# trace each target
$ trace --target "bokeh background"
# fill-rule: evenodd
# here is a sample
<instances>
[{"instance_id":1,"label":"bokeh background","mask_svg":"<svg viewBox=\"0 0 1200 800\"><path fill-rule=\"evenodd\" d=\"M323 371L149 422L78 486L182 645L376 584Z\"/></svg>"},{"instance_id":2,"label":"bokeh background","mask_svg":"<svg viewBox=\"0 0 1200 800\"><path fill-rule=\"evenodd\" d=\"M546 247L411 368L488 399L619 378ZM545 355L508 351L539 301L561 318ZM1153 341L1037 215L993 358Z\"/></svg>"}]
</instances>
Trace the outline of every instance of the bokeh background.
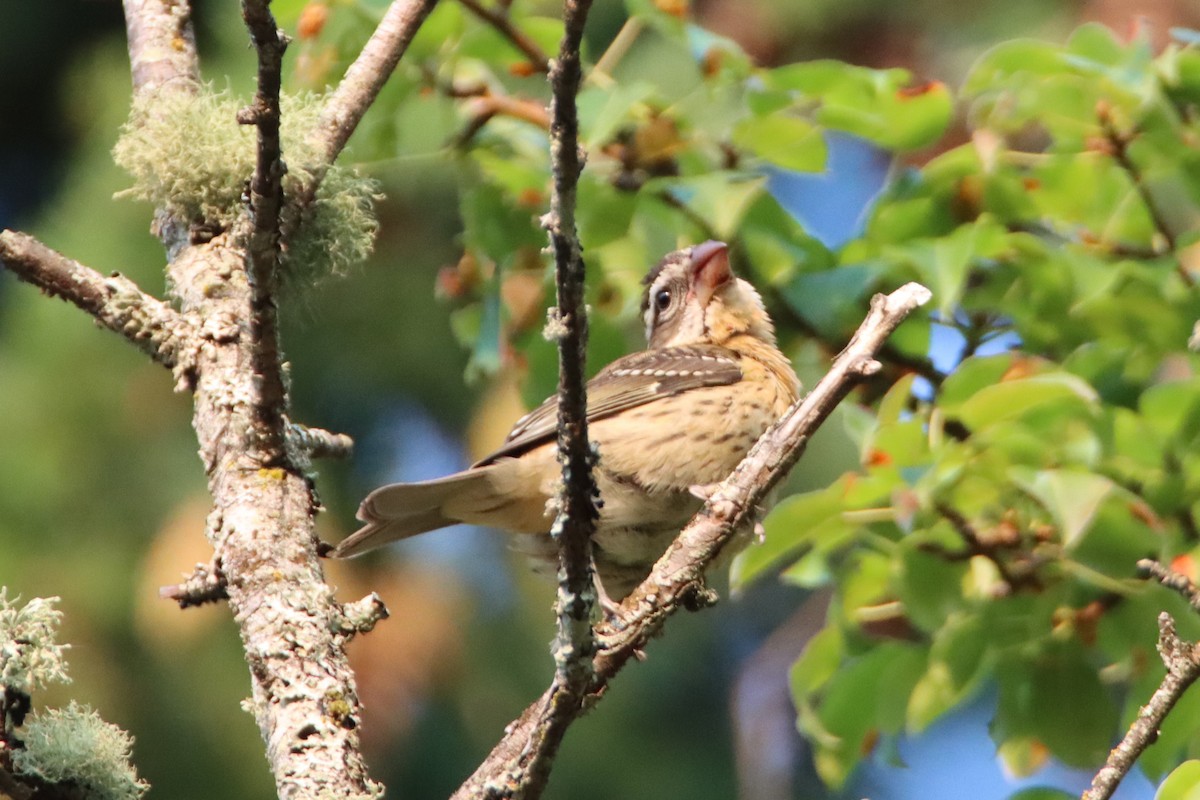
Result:
<instances>
[{"instance_id":1,"label":"bokeh background","mask_svg":"<svg viewBox=\"0 0 1200 800\"><path fill-rule=\"evenodd\" d=\"M190 398L172 393L170 376L78 312L0 273L0 584L23 597L59 595L74 682L37 698L47 705L78 698L136 735L135 761L159 798L262 797L273 791L253 720L237 708L249 684L234 626L221 606L179 612L157 593L209 556L202 532L207 507L204 480L190 426ZM335 541L352 529L356 502L380 482L444 475L496 444L522 409L514 371L467 380L468 355L450 330L451 303L436 300L439 271L461 257L455 158L443 145L462 122L451 113L410 128L401 154L384 157L362 144L348 153L385 191L377 253L361 270L287 304L284 334L297 419L353 435L358 445L352 462L319 464L323 537ZM460 527L328 571L343 600L379 590L394 616L352 647L367 712L364 740L375 773L399 798L449 795L549 678L552 587L527 573L495 534ZM762 585L703 614L680 617L567 738L547 796L561 798L772 798L821 796L793 726L785 672L821 615L820 599L781 585ZM102 271L119 270L158 294L164 255L149 229L149 207L113 196L129 184L109 155L129 106L129 82L120 5L116 0L1 1L0 23L0 226L31 231L53 247ZM1101 21L1121 33L1143 25L1160 42L1172 25L1200 27L1200 6L1192 0L913 0L710 0L691 7L699 24L737 41L763 65L830 57L872 67L901 66L956 86L971 62L995 42L1021 35L1060 40L1082 21ZM934 744L905 750L908 770L873 765L848 796L925 797L999 797L1011 792L976 718L976 741L953 719L930 732ZM849 234L881 173L881 165L850 152L835 180L801 186L793 209L832 241ZM197 26L206 78L237 93L249 90L253 58L233 2L198 1ZM820 486L854 462L849 446L834 424L806 458L797 485ZM602 44L624 21L620 3L597 3L590 36ZM618 319L627 346L636 346L636 327ZM1148 796L1148 787L1134 783L1128 797ZM652 69L655 52L638 54Z\"/></svg>"}]
</instances>

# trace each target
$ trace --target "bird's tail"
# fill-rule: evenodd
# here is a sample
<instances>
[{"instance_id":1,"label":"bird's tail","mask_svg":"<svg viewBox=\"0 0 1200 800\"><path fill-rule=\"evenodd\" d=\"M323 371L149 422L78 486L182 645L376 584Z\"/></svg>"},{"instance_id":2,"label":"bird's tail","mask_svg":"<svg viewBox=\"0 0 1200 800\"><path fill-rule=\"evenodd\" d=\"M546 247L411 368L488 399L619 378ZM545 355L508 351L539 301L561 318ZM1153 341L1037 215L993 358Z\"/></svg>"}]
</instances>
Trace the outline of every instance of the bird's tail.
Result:
<instances>
[{"instance_id":1,"label":"bird's tail","mask_svg":"<svg viewBox=\"0 0 1200 800\"><path fill-rule=\"evenodd\" d=\"M357 518L366 524L337 545L332 555L339 558L356 556L391 542L463 521L462 517L446 506L461 506L464 499L476 495L488 495L491 491L490 468L471 469L438 479L414 483L396 483L378 488L364 499L357 513Z\"/></svg>"}]
</instances>

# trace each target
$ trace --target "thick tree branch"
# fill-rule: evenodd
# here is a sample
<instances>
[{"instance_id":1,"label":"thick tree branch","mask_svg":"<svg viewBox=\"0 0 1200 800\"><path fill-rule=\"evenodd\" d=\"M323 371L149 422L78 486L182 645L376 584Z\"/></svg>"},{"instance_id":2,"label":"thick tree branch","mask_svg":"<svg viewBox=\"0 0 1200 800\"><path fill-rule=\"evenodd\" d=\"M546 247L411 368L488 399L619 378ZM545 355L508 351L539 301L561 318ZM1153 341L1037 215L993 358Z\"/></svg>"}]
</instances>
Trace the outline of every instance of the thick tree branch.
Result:
<instances>
[{"instance_id":1,"label":"thick tree branch","mask_svg":"<svg viewBox=\"0 0 1200 800\"><path fill-rule=\"evenodd\" d=\"M130 280L116 273L105 276L56 252L29 235L7 230L0 233L0 263L20 279L36 286L50 296L63 298L93 316L99 324L122 335L157 362L170 369L189 364L188 353L196 342L196 332L192 323L162 301L144 293ZM186 384L188 375L180 373Z\"/></svg>"},{"instance_id":2,"label":"thick tree branch","mask_svg":"<svg viewBox=\"0 0 1200 800\"><path fill-rule=\"evenodd\" d=\"M620 669L640 652L661 629L667 618L682 608L694 608L712 601L704 582L704 572L743 524L749 521L766 495L786 474L801 455L809 438L860 380L880 369L874 355L902 320L931 297L928 290L917 284L907 284L886 297L878 294L864 323L821 381L778 422L764 434L734 472L719 487L655 565L649 577L622 602L616 617L598 624L596 634L602 646L594 661L594 675L588 691L579 703L561 711L577 716L592 699L597 698ZM526 753L544 747L545 729L539 724L547 708L564 702L556 683L507 728L503 738L471 777L453 796L459 800L482 797L514 797L513 776L520 775Z\"/></svg>"},{"instance_id":3,"label":"thick tree branch","mask_svg":"<svg viewBox=\"0 0 1200 800\"><path fill-rule=\"evenodd\" d=\"M187 0L123 0L133 83L136 92L151 92L166 88L171 91L195 92L199 85L200 75L194 34L191 22L191 6Z\"/></svg>"},{"instance_id":4,"label":"thick tree branch","mask_svg":"<svg viewBox=\"0 0 1200 800\"><path fill-rule=\"evenodd\" d=\"M278 59L283 45L262 0L246 0L248 22L260 49L260 91L246 121L260 126L260 146L250 215L233 231L194 241L187 236L188 221L171 220L160 212L156 228L170 252L169 287L185 318L199 320L201 346L195 348L194 424L213 502L206 529L250 667L252 694L250 706L266 745L266 755L281 798L375 796L380 788L368 778L358 739L361 710L344 646L353 629L363 629L373 612L364 607L349 618L323 579L314 530L318 504L300 456L327 444L342 450L346 444L320 435L321 445L307 449L285 426L287 410L275 334L259 312L273 313L274 255L283 228L276 185L283 175L277 144ZM185 0L155 2L126 1L133 65L177 44L159 25L137 17L187 9ZM159 85L135 76L135 84L142 93ZM356 122L375 95L362 96ZM264 420L269 420L276 440L262 434ZM199 582L219 593L220 580ZM330 162L345 139L328 151ZM146 30L156 35L135 37L133 32Z\"/></svg>"},{"instance_id":5,"label":"thick tree branch","mask_svg":"<svg viewBox=\"0 0 1200 800\"><path fill-rule=\"evenodd\" d=\"M253 362L249 335L252 295L246 264L245 242L227 232L204 244L185 247L170 264L170 283L184 313L203 318L208 326L223 332L199 348L193 420L213 502L206 531L225 582L229 605L240 631L250 670L252 694L250 705L266 744L267 756L281 798L371 795L378 787L368 778L358 739L361 710L344 648L346 615L324 580L316 550L315 519L318 504L302 467L286 457L278 465L257 431L261 376L246 367Z\"/></svg>"},{"instance_id":6,"label":"thick tree branch","mask_svg":"<svg viewBox=\"0 0 1200 800\"><path fill-rule=\"evenodd\" d=\"M512 44L527 56L536 71L546 73L550 71L550 62L546 54L539 45L514 25L504 11L487 8L476 0L458 0L461 4L479 18L493 27Z\"/></svg>"}]
</instances>

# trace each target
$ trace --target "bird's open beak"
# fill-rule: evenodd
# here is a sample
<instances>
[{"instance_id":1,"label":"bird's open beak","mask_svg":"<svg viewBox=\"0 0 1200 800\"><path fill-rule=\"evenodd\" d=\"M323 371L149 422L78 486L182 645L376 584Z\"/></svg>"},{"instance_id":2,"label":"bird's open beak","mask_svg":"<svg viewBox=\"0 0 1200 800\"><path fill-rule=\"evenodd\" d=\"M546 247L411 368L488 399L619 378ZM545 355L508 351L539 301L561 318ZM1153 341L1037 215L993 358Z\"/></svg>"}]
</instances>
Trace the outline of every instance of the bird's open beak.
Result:
<instances>
[{"instance_id":1,"label":"bird's open beak","mask_svg":"<svg viewBox=\"0 0 1200 800\"><path fill-rule=\"evenodd\" d=\"M709 240L692 248L691 257L694 290L701 307L706 307L717 290L732 278L729 261L727 244L719 241Z\"/></svg>"}]
</instances>

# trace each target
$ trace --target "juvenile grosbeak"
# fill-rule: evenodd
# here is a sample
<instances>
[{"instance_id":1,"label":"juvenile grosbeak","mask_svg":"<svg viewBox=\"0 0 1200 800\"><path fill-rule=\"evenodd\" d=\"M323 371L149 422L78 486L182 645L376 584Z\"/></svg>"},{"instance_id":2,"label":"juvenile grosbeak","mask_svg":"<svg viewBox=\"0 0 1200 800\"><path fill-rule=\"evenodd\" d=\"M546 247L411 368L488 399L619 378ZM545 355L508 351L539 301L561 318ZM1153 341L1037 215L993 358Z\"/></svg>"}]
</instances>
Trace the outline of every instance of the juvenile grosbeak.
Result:
<instances>
[{"instance_id":1,"label":"juvenile grosbeak","mask_svg":"<svg viewBox=\"0 0 1200 800\"><path fill-rule=\"evenodd\" d=\"M648 348L610 363L587 384L589 435L600 453L595 476L602 504L593 539L593 556L598 578L610 598L621 599L640 583L683 525L699 510L706 488L726 478L765 430L795 401L800 386L787 358L777 349L773 325L755 288L731 273L726 244L711 241L668 254L646 277L643 310ZM561 472L556 456L556 398L551 398L517 422L500 449L461 472L431 481L392 484L375 490L362 502L357 517L366 524L335 548L335 557L354 556L393 541L462 521L517 533L516 546L552 574L557 565L556 546L549 534L553 519L553 499Z\"/></svg>"}]
</instances>

